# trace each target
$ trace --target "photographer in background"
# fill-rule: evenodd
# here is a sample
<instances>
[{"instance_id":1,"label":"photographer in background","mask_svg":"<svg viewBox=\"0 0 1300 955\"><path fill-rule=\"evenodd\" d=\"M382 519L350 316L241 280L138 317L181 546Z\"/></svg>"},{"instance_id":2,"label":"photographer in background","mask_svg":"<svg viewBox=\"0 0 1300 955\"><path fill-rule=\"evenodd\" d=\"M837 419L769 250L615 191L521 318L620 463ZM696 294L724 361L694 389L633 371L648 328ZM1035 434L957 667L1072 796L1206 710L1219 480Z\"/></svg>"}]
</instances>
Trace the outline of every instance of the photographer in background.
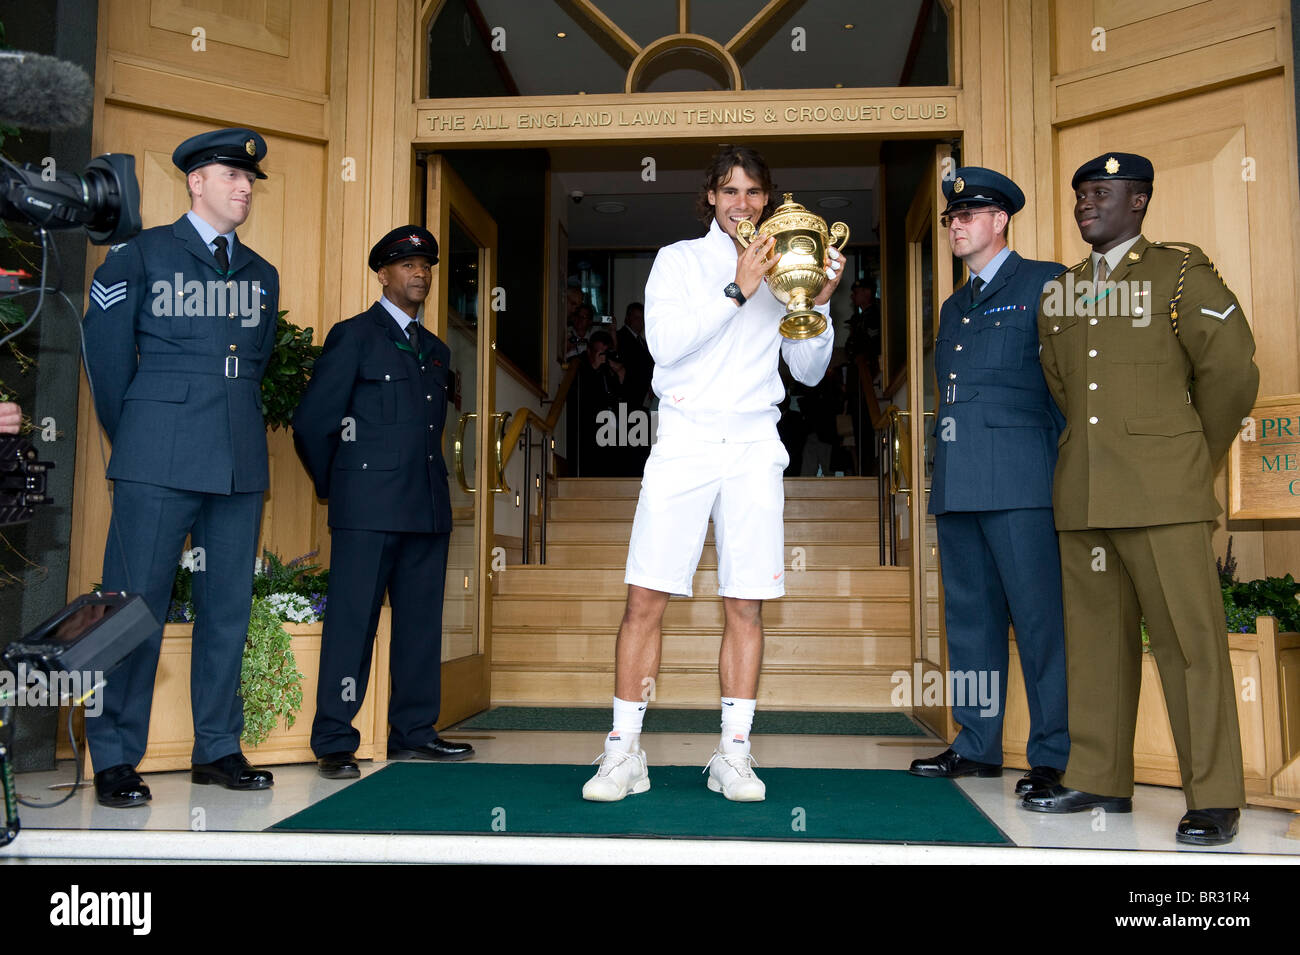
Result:
<instances>
[{"instance_id":1,"label":"photographer in background","mask_svg":"<svg viewBox=\"0 0 1300 955\"><path fill-rule=\"evenodd\" d=\"M616 476L622 473L623 449L615 442L601 442L601 423L598 418L604 410L611 412L617 422L620 403L627 402L625 382L627 374L626 367L619 361L612 335L602 327L591 333L586 350L578 364L579 369L576 383L580 438L578 467L581 477Z\"/></svg>"}]
</instances>

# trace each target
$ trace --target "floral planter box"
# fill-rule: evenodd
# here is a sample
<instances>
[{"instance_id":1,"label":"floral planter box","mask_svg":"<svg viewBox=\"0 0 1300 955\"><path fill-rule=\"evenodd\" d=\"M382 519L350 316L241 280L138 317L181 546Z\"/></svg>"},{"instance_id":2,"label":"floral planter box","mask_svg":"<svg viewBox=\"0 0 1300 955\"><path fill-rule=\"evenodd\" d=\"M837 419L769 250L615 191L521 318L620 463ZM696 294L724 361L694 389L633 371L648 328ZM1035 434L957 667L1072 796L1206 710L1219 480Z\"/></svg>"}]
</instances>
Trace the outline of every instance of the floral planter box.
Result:
<instances>
[{"instance_id":1,"label":"floral planter box","mask_svg":"<svg viewBox=\"0 0 1300 955\"><path fill-rule=\"evenodd\" d=\"M165 626L152 706L147 751L137 769L142 772L188 769L191 764L193 733L190 687L190 672L192 623L170 623ZM245 743L242 749L252 764L262 766L315 761L309 743L314 712L322 632L322 623L303 624L285 623L298 669L302 674L303 704L291 728L281 722L265 741L255 747ZM362 735L356 756L362 759L386 757L387 729L390 607L382 607L371 671L363 705L353 724ZM91 772L88 752L85 758L86 773Z\"/></svg>"},{"instance_id":2,"label":"floral planter box","mask_svg":"<svg viewBox=\"0 0 1300 955\"><path fill-rule=\"evenodd\" d=\"M1237 702L1246 789L1249 795L1272 793L1288 760L1293 766L1300 746L1300 633L1277 633L1274 617L1259 617L1256 622L1257 632L1225 634L1238 693ZM1181 787L1181 778L1155 657L1145 652L1142 663L1142 677L1134 755L1136 782ZM1025 752L1029 730L1029 717L1016 643L1011 641L1004 732L1004 764L1019 768L1028 768Z\"/></svg>"}]
</instances>

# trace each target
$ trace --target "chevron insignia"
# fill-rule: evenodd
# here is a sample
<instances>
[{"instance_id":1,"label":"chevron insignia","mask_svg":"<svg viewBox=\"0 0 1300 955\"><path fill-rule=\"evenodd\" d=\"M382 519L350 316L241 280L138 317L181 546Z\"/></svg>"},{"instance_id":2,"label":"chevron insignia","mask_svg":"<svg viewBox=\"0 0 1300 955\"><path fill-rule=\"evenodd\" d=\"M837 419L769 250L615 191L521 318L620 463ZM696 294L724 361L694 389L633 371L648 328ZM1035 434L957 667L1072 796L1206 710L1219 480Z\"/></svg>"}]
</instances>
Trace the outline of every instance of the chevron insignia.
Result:
<instances>
[{"instance_id":1,"label":"chevron insignia","mask_svg":"<svg viewBox=\"0 0 1300 955\"><path fill-rule=\"evenodd\" d=\"M106 286L97 280L93 280L90 294L93 301L103 310L108 310L125 299L127 295L127 284L125 280Z\"/></svg>"},{"instance_id":2,"label":"chevron insignia","mask_svg":"<svg viewBox=\"0 0 1300 955\"><path fill-rule=\"evenodd\" d=\"M1235 305L1230 305L1228 309L1220 313L1204 307L1200 308L1202 313L1213 317L1224 322L1231 312L1235 309Z\"/></svg>"}]
</instances>

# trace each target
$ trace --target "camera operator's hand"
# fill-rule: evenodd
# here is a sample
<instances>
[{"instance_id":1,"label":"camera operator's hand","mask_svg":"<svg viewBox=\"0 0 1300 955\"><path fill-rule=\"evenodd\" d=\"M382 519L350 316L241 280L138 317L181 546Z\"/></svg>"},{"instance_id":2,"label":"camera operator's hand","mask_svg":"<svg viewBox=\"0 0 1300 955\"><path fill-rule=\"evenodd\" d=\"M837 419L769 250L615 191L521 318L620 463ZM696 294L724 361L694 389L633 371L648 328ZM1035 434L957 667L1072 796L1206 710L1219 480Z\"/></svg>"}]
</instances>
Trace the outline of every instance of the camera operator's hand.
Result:
<instances>
[{"instance_id":1,"label":"camera operator's hand","mask_svg":"<svg viewBox=\"0 0 1300 955\"><path fill-rule=\"evenodd\" d=\"M814 305L822 305L828 303L837 288L844 273L845 261L843 256L838 250L828 247L824 265L828 281L814 301Z\"/></svg>"},{"instance_id":2,"label":"camera operator's hand","mask_svg":"<svg viewBox=\"0 0 1300 955\"><path fill-rule=\"evenodd\" d=\"M738 256L735 282L747 300L755 295L765 274L774 262L771 252L776 240L772 237L756 237L748 247L740 252Z\"/></svg>"},{"instance_id":3,"label":"camera operator's hand","mask_svg":"<svg viewBox=\"0 0 1300 955\"><path fill-rule=\"evenodd\" d=\"M19 433L22 419L22 413L19 405L11 402L2 402L0 406L0 433L15 434Z\"/></svg>"},{"instance_id":4,"label":"camera operator's hand","mask_svg":"<svg viewBox=\"0 0 1300 955\"><path fill-rule=\"evenodd\" d=\"M623 363L611 359L609 362L609 367L617 376L620 383L624 382L626 374L626 367Z\"/></svg>"}]
</instances>

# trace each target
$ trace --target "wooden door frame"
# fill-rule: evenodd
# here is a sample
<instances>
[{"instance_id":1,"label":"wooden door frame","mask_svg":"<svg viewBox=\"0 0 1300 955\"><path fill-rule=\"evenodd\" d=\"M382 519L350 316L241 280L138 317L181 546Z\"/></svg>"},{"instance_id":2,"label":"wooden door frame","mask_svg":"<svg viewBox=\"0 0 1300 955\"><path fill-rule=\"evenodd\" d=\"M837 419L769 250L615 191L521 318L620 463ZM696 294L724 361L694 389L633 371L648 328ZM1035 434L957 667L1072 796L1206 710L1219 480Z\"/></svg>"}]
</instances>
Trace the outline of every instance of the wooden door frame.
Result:
<instances>
[{"instance_id":1,"label":"wooden door frame","mask_svg":"<svg viewBox=\"0 0 1300 955\"><path fill-rule=\"evenodd\" d=\"M484 467L492 441L492 413L495 408L496 336L496 314L491 307L492 291L496 284L497 225L491 216L441 155L428 156L426 180L427 226L443 244L445 264L452 214L479 247L479 298L476 385L476 482L481 489L475 496L475 537L477 653L442 663L442 704L439 728L489 708L491 700L492 568L495 498L488 492ZM429 296L435 307L434 332L446 342L449 291L443 268L434 267Z\"/></svg>"}]
</instances>

